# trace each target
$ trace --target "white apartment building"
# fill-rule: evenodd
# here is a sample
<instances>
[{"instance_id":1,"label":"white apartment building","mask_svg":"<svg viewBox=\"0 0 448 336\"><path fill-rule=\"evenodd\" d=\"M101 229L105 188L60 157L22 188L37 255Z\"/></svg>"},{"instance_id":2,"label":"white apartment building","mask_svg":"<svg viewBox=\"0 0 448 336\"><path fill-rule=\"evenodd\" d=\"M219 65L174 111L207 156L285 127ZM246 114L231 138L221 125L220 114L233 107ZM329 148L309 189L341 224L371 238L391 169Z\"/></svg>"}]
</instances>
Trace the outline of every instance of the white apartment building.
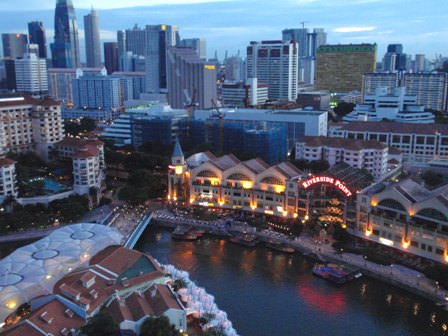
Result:
<instances>
[{"instance_id":1,"label":"white apartment building","mask_svg":"<svg viewBox=\"0 0 448 336\"><path fill-rule=\"evenodd\" d=\"M398 72L373 72L371 73L367 73L363 75L362 96L367 96L374 95L377 88L387 87L389 92L395 88L400 86L400 78Z\"/></svg>"},{"instance_id":2,"label":"white apartment building","mask_svg":"<svg viewBox=\"0 0 448 336\"><path fill-rule=\"evenodd\" d=\"M82 139L67 137L56 144L55 148L60 159L72 159L74 182L74 191L78 194L89 194L90 188L92 187L100 189L105 177L105 172L104 143L96 139Z\"/></svg>"},{"instance_id":3,"label":"white apartment building","mask_svg":"<svg viewBox=\"0 0 448 336\"><path fill-rule=\"evenodd\" d=\"M15 161L1 156L0 161L0 204L8 197L16 197L18 194L16 175L15 165Z\"/></svg>"},{"instance_id":4,"label":"white apartment building","mask_svg":"<svg viewBox=\"0 0 448 336\"><path fill-rule=\"evenodd\" d=\"M0 135L1 138L0 143L5 151L23 152L31 150L36 152L45 160L51 159L50 154L50 150L54 144L64 138L64 129L61 114L60 104L49 98L43 100L39 100L28 97L15 97L13 98L4 98L0 99L0 126L1 130Z\"/></svg>"},{"instance_id":5,"label":"white apartment building","mask_svg":"<svg viewBox=\"0 0 448 336\"><path fill-rule=\"evenodd\" d=\"M258 42L252 41L247 48L247 78L258 78L259 83L269 85L269 99L274 99L282 101L296 101L298 92L298 51L299 47L296 41L264 41Z\"/></svg>"},{"instance_id":6,"label":"white apartment building","mask_svg":"<svg viewBox=\"0 0 448 336\"><path fill-rule=\"evenodd\" d=\"M54 99L62 102L68 105L73 105L74 98L73 97L73 80L78 78L86 74L96 74L105 76L108 73L104 67L102 68L52 68L48 69L48 77L49 95Z\"/></svg>"},{"instance_id":7,"label":"white apartment building","mask_svg":"<svg viewBox=\"0 0 448 336\"><path fill-rule=\"evenodd\" d=\"M81 195L85 194L89 194L90 188L100 189L103 178L103 173L100 168L99 150L89 146L86 146L79 149L78 152L73 155L73 165L74 187L74 192Z\"/></svg>"},{"instance_id":8,"label":"white apartment building","mask_svg":"<svg viewBox=\"0 0 448 336\"><path fill-rule=\"evenodd\" d=\"M411 162L416 161L425 162L435 160L448 160L448 125L444 124L422 124L410 123L388 122L382 122L353 122L346 124L331 124L329 127L328 136L342 138L368 140L376 140L390 147L393 147L401 151L403 155L403 160Z\"/></svg>"},{"instance_id":9,"label":"white apartment building","mask_svg":"<svg viewBox=\"0 0 448 336\"><path fill-rule=\"evenodd\" d=\"M402 80L402 86L406 87L406 93L417 96L417 103L425 106L426 108L444 112L448 111L448 74L443 72L424 72L420 73L405 73Z\"/></svg>"},{"instance_id":10,"label":"white apartment building","mask_svg":"<svg viewBox=\"0 0 448 336\"><path fill-rule=\"evenodd\" d=\"M33 53L24 53L23 58L15 59L16 86L18 92L38 96L44 95L48 93L48 79L46 59L42 59Z\"/></svg>"},{"instance_id":11,"label":"white apartment building","mask_svg":"<svg viewBox=\"0 0 448 336\"><path fill-rule=\"evenodd\" d=\"M349 232L357 236L409 253L443 263L448 263L448 184L431 190L410 178L391 184L379 189L376 185L366 189L357 195L357 228L349 228Z\"/></svg>"},{"instance_id":12,"label":"white apartment building","mask_svg":"<svg viewBox=\"0 0 448 336\"><path fill-rule=\"evenodd\" d=\"M265 103L268 99L268 86L265 84L258 84L257 78L250 78L246 83L240 82L236 83L224 82L222 86L222 95L223 105L229 107L243 107L260 105Z\"/></svg>"},{"instance_id":13,"label":"white apartment building","mask_svg":"<svg viewBox=\"0 0 448 336\"><path fill-rule=\"evenodd\" d=\"M416 96L416 100L417 104L426 106L424 108L440 111L448 111L448 74L443 72L425 72L407 73L401 74L397 72L377 72L373 73L367 73L363 75L363 84L362 91L363 95L370 95L374 94L376 89L382 87L387 87L390 92L395 88L401 86L406 87L406 94Z\"/></svg>"},{"instance_id":14,"label":"white apartment building","mask_svg":"<svg viewBox=\"0 0 448 336\"><path fill-rule=\"evenodd\" d=\"M380 121L385 119L398 122L419 123L434 123L435 118L433 113L426 111L423 105L418 105L416 96L412 95L406 95L404 87L394 88L390 94L387 87L380 88L377 88L374 95L368 95L364 96L364 104L357 104L352 112L343 117L343 120L347 122L360 120L365 121Z\"/></svg>"},{"instance_id":15,"label":"white apartment building","mask_svg":"<svg viewBox=\"0 0 448 336\"><path fill-rule=\"evenodd\" d=\"M300 138L295 147L296 159L304 159L308 161L327 160L331 167L341 162L345 162L352 167L360 169L366 169L373 176L375 180L379 180L387 174L388 170L388 147L380 142L366 140L344 139L337 139L325 137L310 136Z\"/></svg>"}]
</instances>

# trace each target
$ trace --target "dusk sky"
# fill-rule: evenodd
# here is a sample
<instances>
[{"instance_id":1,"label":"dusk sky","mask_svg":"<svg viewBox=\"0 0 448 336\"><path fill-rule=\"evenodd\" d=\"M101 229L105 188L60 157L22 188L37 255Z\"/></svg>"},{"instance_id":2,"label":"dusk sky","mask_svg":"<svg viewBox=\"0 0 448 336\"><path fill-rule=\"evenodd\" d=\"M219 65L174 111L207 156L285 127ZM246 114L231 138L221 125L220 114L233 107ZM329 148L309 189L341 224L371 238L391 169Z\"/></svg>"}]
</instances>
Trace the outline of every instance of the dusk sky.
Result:
<instances>
[{"instance_id":1,"label":"dusk sky","mask_svg":"<svg viewBox=\"0 0 448 336\"><path fill-rule=\"evenodd\" d=\"M444 0L283 0L276 1L268 0L128 0L124 1L108 0L73 0L81 33L79 38L83 40L83 17L93 2L99 13L102 39L106 41L115 40L116 30L130 28L135 24L141 25L165 23L179 26L181 37L202 37L207 39L208 56L212 56L216 49L221 60L226 49L231 55L239 49L244 55L246 46L250 40L281 39L281 29L300 27L302 20L308 28L323 27L328 33L328 43L351 43L374 42L378 43L378 59L382 59L387 43L403 43L405 52L410 54L423 53L431 60L437 54L448 55L448 2ZM1 0L0 7L2 17L0 24L0 32L26 32L27 22L33 20L42 20L47 30L47 38L50 43L53 38L53 17L56 0L22 0L18 2ZM20 2L20 10L16 7Z\"/></svg>"}]
</instances>

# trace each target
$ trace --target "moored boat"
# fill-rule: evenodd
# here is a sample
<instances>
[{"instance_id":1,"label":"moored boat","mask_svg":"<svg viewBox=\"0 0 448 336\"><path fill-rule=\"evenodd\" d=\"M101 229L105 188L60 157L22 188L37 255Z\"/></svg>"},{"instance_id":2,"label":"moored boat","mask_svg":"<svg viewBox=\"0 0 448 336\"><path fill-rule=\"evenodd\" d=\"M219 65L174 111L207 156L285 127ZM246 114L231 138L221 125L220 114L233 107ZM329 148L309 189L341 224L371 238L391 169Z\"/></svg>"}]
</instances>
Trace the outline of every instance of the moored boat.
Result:
<instances>
[{"instance_id":1,"label":"moored boat","mask_svg":"<svg viewBox=\"0 0 448 336\"><path fill-rule=\"evenodd\" d=\"M177 240L181 240L192 241L198 239L199 237L197 234L192 231L190 226L177 226L175 230L172 233L171 238Z\"/></svg>"},{"instance_id":2,"label":"moored boat","mask_svg":"<svg viewBox=\"0 0 448 336\"><path fill-rule=\"evenodd\" d=\"M250 247L254 247L258 242L258 239L256 235L250 234L236 234L238 235L233 235L229 240L234 243Z\"/></svg>"},{"instance_id":3,"label":"moored boat","mask_svg":"<svg viewBox=\"0 0 448 336\"><path fill-rule=\"evenodd\" d=\"M362 275L358 270L353 270L345 267L341 265L333 264L316 264L313 268L312 273L317 276L334 283L339 284L343 284L353 279L358 278Z\"/></svg>"},{"instance_id":4,"label":"moored boat","mask_svg":"<svg viewBox=\"0 0 448 336\"><path fill-rule=\"evenodd\" d=\"M294 248L283 243L272 242L268 242L267 244L266 242L266 247L273 250L280 252L291 254L295 253L295 249Z\"/></svg>"}]
</instances>

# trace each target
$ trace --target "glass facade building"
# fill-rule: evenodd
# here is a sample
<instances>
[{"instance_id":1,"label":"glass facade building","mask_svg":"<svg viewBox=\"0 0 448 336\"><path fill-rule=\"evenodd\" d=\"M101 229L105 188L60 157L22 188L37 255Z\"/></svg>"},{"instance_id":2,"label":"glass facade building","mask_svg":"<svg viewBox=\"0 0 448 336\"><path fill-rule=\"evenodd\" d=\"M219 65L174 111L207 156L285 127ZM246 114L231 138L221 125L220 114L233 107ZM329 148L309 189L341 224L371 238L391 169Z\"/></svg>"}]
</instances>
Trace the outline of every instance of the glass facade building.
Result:
<instances>
[{"instance_id":1,"label":"glass facade building","mask_svg":"<svg viewBox=\"0 0 448 336\"><path fill-rule=\"evenodd\" d=\"M79 39L78 38L78 27L74 8L71 0L57 0L54 25L55 32L54 41L51 45L53 67L60 68L72 68L80 66Z\"/></svg>"}]
</instances>

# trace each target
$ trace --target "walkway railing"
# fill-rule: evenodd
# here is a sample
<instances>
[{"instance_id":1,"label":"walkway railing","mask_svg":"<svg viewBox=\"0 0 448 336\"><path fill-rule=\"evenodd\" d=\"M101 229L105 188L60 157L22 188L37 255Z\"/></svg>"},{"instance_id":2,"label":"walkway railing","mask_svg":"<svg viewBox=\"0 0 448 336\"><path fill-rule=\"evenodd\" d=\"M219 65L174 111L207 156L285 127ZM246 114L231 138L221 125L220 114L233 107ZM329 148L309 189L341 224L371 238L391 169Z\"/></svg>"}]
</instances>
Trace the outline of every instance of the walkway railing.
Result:
<instances>
[{"instance_id":1,"label":"walkway railing","mask_svg":"<svg viewBox=\"0 0 448 336\"><path fill-rule=\"evenodd\" d=\"M128 248L133 249L136 244L144 231L151 222L152 216L153 218L152 212L144 217L143 218L139 223L135 229L130 235L124 244L125 245L123 246Z\"/></svg>"}]
</instances>

